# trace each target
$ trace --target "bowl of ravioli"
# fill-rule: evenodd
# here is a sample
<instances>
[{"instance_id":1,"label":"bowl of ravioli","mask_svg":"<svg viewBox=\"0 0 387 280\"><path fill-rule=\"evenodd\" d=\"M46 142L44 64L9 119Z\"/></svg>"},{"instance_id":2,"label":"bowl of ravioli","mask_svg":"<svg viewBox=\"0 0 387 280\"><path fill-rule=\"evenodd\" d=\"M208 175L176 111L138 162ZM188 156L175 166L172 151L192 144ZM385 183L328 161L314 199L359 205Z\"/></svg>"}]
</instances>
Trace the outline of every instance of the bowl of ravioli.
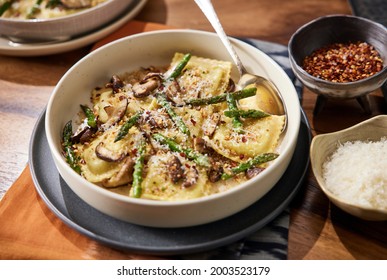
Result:
<instances>
[{"instance_id":1,"label":"bowl of ravioli","mask_svg":"<svg viewBox=\"0 0 387 280\"><path fill-rule=\"evenodd\" d=\"M272 80L281 93L287 110L287 115L270 115L260 108L260 100L264 94L256 87L237 88L238 72L230 57L215 33L192 30L164 30L133 35L110 43L92 52L77 63L63 76L56 86L47 105L45 127L50 150L60 175L72 190L89 205L110 216L135 224L154 227L184 227L205 224L225 218L244 209L260 199L275 185L287 168L294 152L300 124L300 106L295 88L283 69L263 52L239 40L231 39L248 70Z\"/></svg>"},{"instance_id":2,"label":"bowl of ravioli","mask_svg":"<svg viewBox=\"0 0 387 280\"><path fill-rule=\"evenodd\" d=\"M18 43L33 42L40 42L63 41L84 35L99 29L115 20L124 13L127 8L131 5L133 1L109 0L27 0L20 1L16 0L8 0L6 1L0 1L0 35L13 41Z\"/></svg>"}]
</instances>

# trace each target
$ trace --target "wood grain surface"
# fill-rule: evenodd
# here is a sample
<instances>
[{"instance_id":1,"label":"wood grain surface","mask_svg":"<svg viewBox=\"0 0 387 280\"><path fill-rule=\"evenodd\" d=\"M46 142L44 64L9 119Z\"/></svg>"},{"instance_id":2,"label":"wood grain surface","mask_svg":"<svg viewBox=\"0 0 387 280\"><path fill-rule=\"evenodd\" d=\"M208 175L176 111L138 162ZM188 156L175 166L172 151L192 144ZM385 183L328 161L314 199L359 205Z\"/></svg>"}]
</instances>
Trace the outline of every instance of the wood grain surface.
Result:
<instances>
[{"instance_id":1,"label":"wood grain surface","mask_svg":"<svg viewBox=\"0 0 387 280\"><path fill-rule=\"evenodd\" d=\"M13 186L0 202L0 259L136 259L151 258L110 249L79 234L62 223L47 207L37 194L33 186L30 173L26 165L28 161L28 147L33 127L39 115L43 110L53 88L61 77L70 67L91 50L92 44L76 50L56 55L36 57L22 57L0 56L0 145L2 149L0 156L0 188L3 192ZM387 222L366 222L346 214L331 204L320 190L310 169L307 178L301 191L291 205L291 214L288 251L288 259L387 259ZM303 24L317 17L329 14L351 14L350 8L346 0L296 0L292 1L272 0L246 0L237 2L232 0L212 0L228 35L254 38L286 44L295 30ZM329 100L319 115L313 117L316 95L305 89L302 105L310 123L313 135L334 131L345 128L375 115L387 113L387 107L379 90L370 95L371 114L366 114L355 100L340 101L336 100ZM193 1L177 0L149 0L141 13L137 15L136 20L159 23L178 28L188 28L212 31L212 28ZM32 224L39 221L31 231L23 230L23 224Z\"/></svg>"}]
</instances>

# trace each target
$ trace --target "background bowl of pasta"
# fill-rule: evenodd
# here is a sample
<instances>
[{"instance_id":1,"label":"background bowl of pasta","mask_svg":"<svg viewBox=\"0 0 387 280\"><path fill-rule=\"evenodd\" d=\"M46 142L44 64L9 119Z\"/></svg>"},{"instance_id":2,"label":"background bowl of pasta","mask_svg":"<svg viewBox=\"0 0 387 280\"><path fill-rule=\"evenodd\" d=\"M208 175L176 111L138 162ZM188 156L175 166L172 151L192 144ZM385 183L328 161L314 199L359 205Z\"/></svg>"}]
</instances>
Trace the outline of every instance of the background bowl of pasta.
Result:
<instances>
[{"instance_id":1,"label":"background bowl of pasta","mask_svg":"<svg viewBox=\"0 0 387 280\"><path fill-rule=\"evenodd\" d=\"M110 23L123 14L128 7L132 4L132 1L110 0L88 0L84 1L72 0L54 1L46 0L38 1L34 0L14 1L0 1L0 35L14 42L55 41L61 41L86 34L104 26Z\"/></svg>"},{"instance_id":2,"label":"background bowl of pasta","mask_svg":"<svg viewBox=\"0 0 387 280\"><path fill-rule=\"evenodd\" d=\"M256 106L259 102L259 93L255 88L242 90L233 87L229 80L238 81L238 71L215 33L192 30L169 30L142 33L123 38L108 44L92 52L77 63L64 75L55 88L47 105L45 127L50 150L59 173L72 190L89 205L110 216L135 224L156 227L184 227L208 223L227 217L244 209L263 197L276 183L286 170L293 155L299 131L301 117L299 100L293 84L281 67L261 51L239 40L231 39L248 70L271 79L282 94L287 111L287 126L282 132L285 116L268 115L253 117L241 114L262 112ZM250 166L253 174L248 178L246 164L258 159L264 159L259 166ZM234 122L238 119L242 124L241 128ZM75 136L76 132L81 130L83 134Z\"/></svg>"}]
</instances>

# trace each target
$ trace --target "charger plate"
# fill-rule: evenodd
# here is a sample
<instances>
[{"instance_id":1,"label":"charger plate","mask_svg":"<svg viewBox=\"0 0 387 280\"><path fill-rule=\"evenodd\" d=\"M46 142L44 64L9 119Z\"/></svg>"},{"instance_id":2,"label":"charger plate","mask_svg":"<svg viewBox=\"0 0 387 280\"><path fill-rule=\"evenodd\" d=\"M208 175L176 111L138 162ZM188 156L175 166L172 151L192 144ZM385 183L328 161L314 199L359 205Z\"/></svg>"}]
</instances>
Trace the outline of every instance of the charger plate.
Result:
<instances>
[{"instance_id":1,"label":"charger plate","mask_svg":"<svg viewBox=\"0 0 387 280\"><path fill-rule=\"evenodd\" d=\"M262 198L254 204L242 211L227 218L211 223L199 226L183 228L155 228L140 226L118 220L102 213L87 204L74 193L60 176L52 159L46 138L44 123L45 117L45 110L39 117L32 134L29 151L29 164L33 180L37 191L43 200L55 215L70 227L87 236L110 247L142 254L163 255L178 255L202 252L224 246L240 240L254 233L266 225L284 211L301 187L309 165L309 148L311 140L310 128L303 110L298 139L294 154L288 168L277 184Z\"/></svg>"}]
</instances>

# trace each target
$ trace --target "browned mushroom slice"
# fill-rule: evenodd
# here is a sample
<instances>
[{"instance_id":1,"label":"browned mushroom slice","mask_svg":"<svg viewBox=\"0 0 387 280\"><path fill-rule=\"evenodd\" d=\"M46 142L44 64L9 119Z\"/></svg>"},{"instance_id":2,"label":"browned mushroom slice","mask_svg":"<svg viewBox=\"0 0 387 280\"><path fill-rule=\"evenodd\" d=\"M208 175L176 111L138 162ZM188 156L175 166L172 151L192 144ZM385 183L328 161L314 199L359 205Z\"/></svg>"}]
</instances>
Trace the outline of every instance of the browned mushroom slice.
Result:
<instances>
[{"instance_id":1,"label":"browned mushroom slice","mask_svg":"<svg viewBox=\"0 0 387 280\"><path fill-rule=\"evenodd\" d=\"M133 85L133 93L135 97L140 98L148 96L152 93L153 89L154 90L159 86L159 82L155 79L150 79L143 83L137 83Z\"/></svg>"},{"instance_id":2,"label":"browned mushroom slice","mask_svg":"<svg viewBox=\"0 0 387 280\"><path fill-rule=\"evenodd\" d=\"M160 73L155 73L151 72L146 75L145 76L142 81L139 82L133 85L133 92L135 97L140 98L145 97L151 94L154 89L158 88L161 84L162 79Z\"/></svg>"},{"instance_id":3,"label":"browned mushroom slice","mask_svg":"<svg viewBox=\"0 0 387 280\"><path fill-rule=\"evenodd\" d=\"M171 80L173 81L169 81L165 86L165 92L168 99L169 100L178 106L184 106L185 104L182 97L182 90L180 87L180 86L176 80Z\"/></svg>"},{"instance_id":4,"label":"browned mushroom slice","mask_svg":"<svg viewBox=\"0 0 387 280\"><path fill-rule=\"evenodd\" d=\"M199 137L194 137L193 140L194 149L200 153L204 154L208 154L208 153L212 152L210 148L208 147L206 142L203 138Z\"/></svg>"},{"instance_id":5,"label":"browned mushroom slice","mask_svg":"<svg viewBox=\"0 0 387 280\"><path fill-rule=\"evenodd\" d=\"M90 128L92 127L87 127L83 132L80 137L79 140L80 143L83 144L87 142L91 142L89 141L93 138L95 131L96 133L96 129Z\"/></svg>"},{"instance_id":6,"label":"browned mushroom slice","mask_svg":"<svg viewBox=\"0 0 387 280\"><path fill-rule=\"evenodd\" d=\"M203 131L205 136L212 136L219 122L221 117L219 113L213 113L210 117L205 120L202 126Z\"/></svg>"},{"instance_id":7,"label":"browned mushroom slice","mask_svg":"<svg viewBox=\"0 0 387 280\"><path fill-rule=\"evenodd\" d=\"M109 117L107 121L102 125L103 129L106 129L110 127L120 121L123 117L125 115L128 104L128 99L126 98L122 98L117 106L106 106L104 109Z\"/></svg>"},{"instance_id":8,"label":"browned mushroom slice","mask_svg":"<svg viewBox=\"0 0 387 280\"><path fill-rule=\"evenodd\" d=\"M97 157L105 161L110 162L119 162L123 160L126 156L126 154L124 153L117 153L108 149L105 147L103 142L101 142L96 146L95 151Z\"/></svg>"},{"instance_id":9,"label":"browned mushroom slice","mask_svg":"<svg viewBox=\"0 0 387 280\"><path fill-rule=\"evenodd\" d=\"M182 185L182 187L187 188L193 186L197 181L199 177L199 173L195 166L191 165L193 166L186 166L184 173L184 181Z\"/></svg>"},{"instance_id":10,"label":"browned mushroom slice","mask_svg":"<svg viewBox=\"0 0 387 280\"><path fill-rule=\"evenodd\" d=\"M214 183L220 180L223 173L223 167L221 165L217 164L216 163L213 167L212 165L208 173L208 178L210 182Z\"/></svg>"},{"instance_id":11,"label":"browned mushroom slice","mask_svg":"<svg viewBox=\"0 0 387 280\"><path fill-rule=\"evenodd\" d=\"M89 142L97 130L97 128L91 128L87 123L87 119L85 119L78 127L71 137L72 144L73 143L82 143Z\"/></svg>"},{"instance_id":12,"label":"browned mushroom slice","mask_svg":"<svg viewBox=\"0 0 387 280\"><path fill-rule=\"evenodd\" d=\"M150 72L146 74L142 80L143 81L145 81L149 79L153 79L153 78L157 79L161 82L163 79L163 74L159 72ZM150 70L152 70L151 68Z\"/></svg>"},{"instance_id":13,"label":"browned mushroom slice","mask_svg":"<svg viewBox=\"0 0 387 280\"><path fill-rule=\"evenodd\" d=\"M110 83L106 84L107 89L108 88L112 88L114 93L115 93L119 92L121 88L123 88L125 84L124 83L117 75L113 75L110 81Z\"/></svg>"},{"instance_id":14,"label":"browned mushroom slice","mask_svg":"<svg viewBox=\"0 0 387 280\"><path fill-rule=\"evenodd\" d=\"M91 2L93 1L89 0L61 0L62 3L65 7L73 9L84 8L90 7L92 3Z\"/></svg>"},{"instance_id":15,"label":"browned mushroom slice","mask_svg":"<svg viewBox=\"0 0 387 280\"><path fill-rule=\"evenodd\" d=\"M227 88L227 92L231 92L235 91L235 82L231 79L229 79L229 83Z\"/></svg>"},{"instance_id":16,"label":"browned mushroom slice","mask_svg":"<svg viewBox=\"0 0 387 280\"><path fill-rule=\"evenodd\" d=\"M153 128L166 128L172 126L172 122L169 116L166 112L162 111L147 111L143 116L143 117L142 121L145 123L149 123L152 129Z\"/></svg>"},{"instance_id":17,"label":"browned mushroom slice","mask_svg":"<svg viewBox=\"0 0 387 280\"><path fill-rule=\"evenodd\" d=\"M103 181L102 184L105 187L115 187L130 183L131 183L133 179L133 175L134 162L130 157L126 157L126 158L120 170L112 177Z\"/></svg>"},{"instance_id":18,"label":"browned mushroom slice","mask_svg":"<svg viewBox=\"0 0 387 280\"><path fill-rule=\"evenodd\" d=\"M178 157L173 155L167 163L168 171L171 179L173 183L177 183L180 179L182 179L184 175L184 171L182 167L182 165Z\"/></svg>"},{"instance_id":19,"label":"browned mushroom slice","mask_svg":"<svg viewBox=\"0 0 387 280\"><path fill-rule=\"evenodd\" d=\"M247 178L250 179L256 176L264 170L264 168L256 167L255 167L248 169L245 173Z\"/></svg>"}]
</instances>

